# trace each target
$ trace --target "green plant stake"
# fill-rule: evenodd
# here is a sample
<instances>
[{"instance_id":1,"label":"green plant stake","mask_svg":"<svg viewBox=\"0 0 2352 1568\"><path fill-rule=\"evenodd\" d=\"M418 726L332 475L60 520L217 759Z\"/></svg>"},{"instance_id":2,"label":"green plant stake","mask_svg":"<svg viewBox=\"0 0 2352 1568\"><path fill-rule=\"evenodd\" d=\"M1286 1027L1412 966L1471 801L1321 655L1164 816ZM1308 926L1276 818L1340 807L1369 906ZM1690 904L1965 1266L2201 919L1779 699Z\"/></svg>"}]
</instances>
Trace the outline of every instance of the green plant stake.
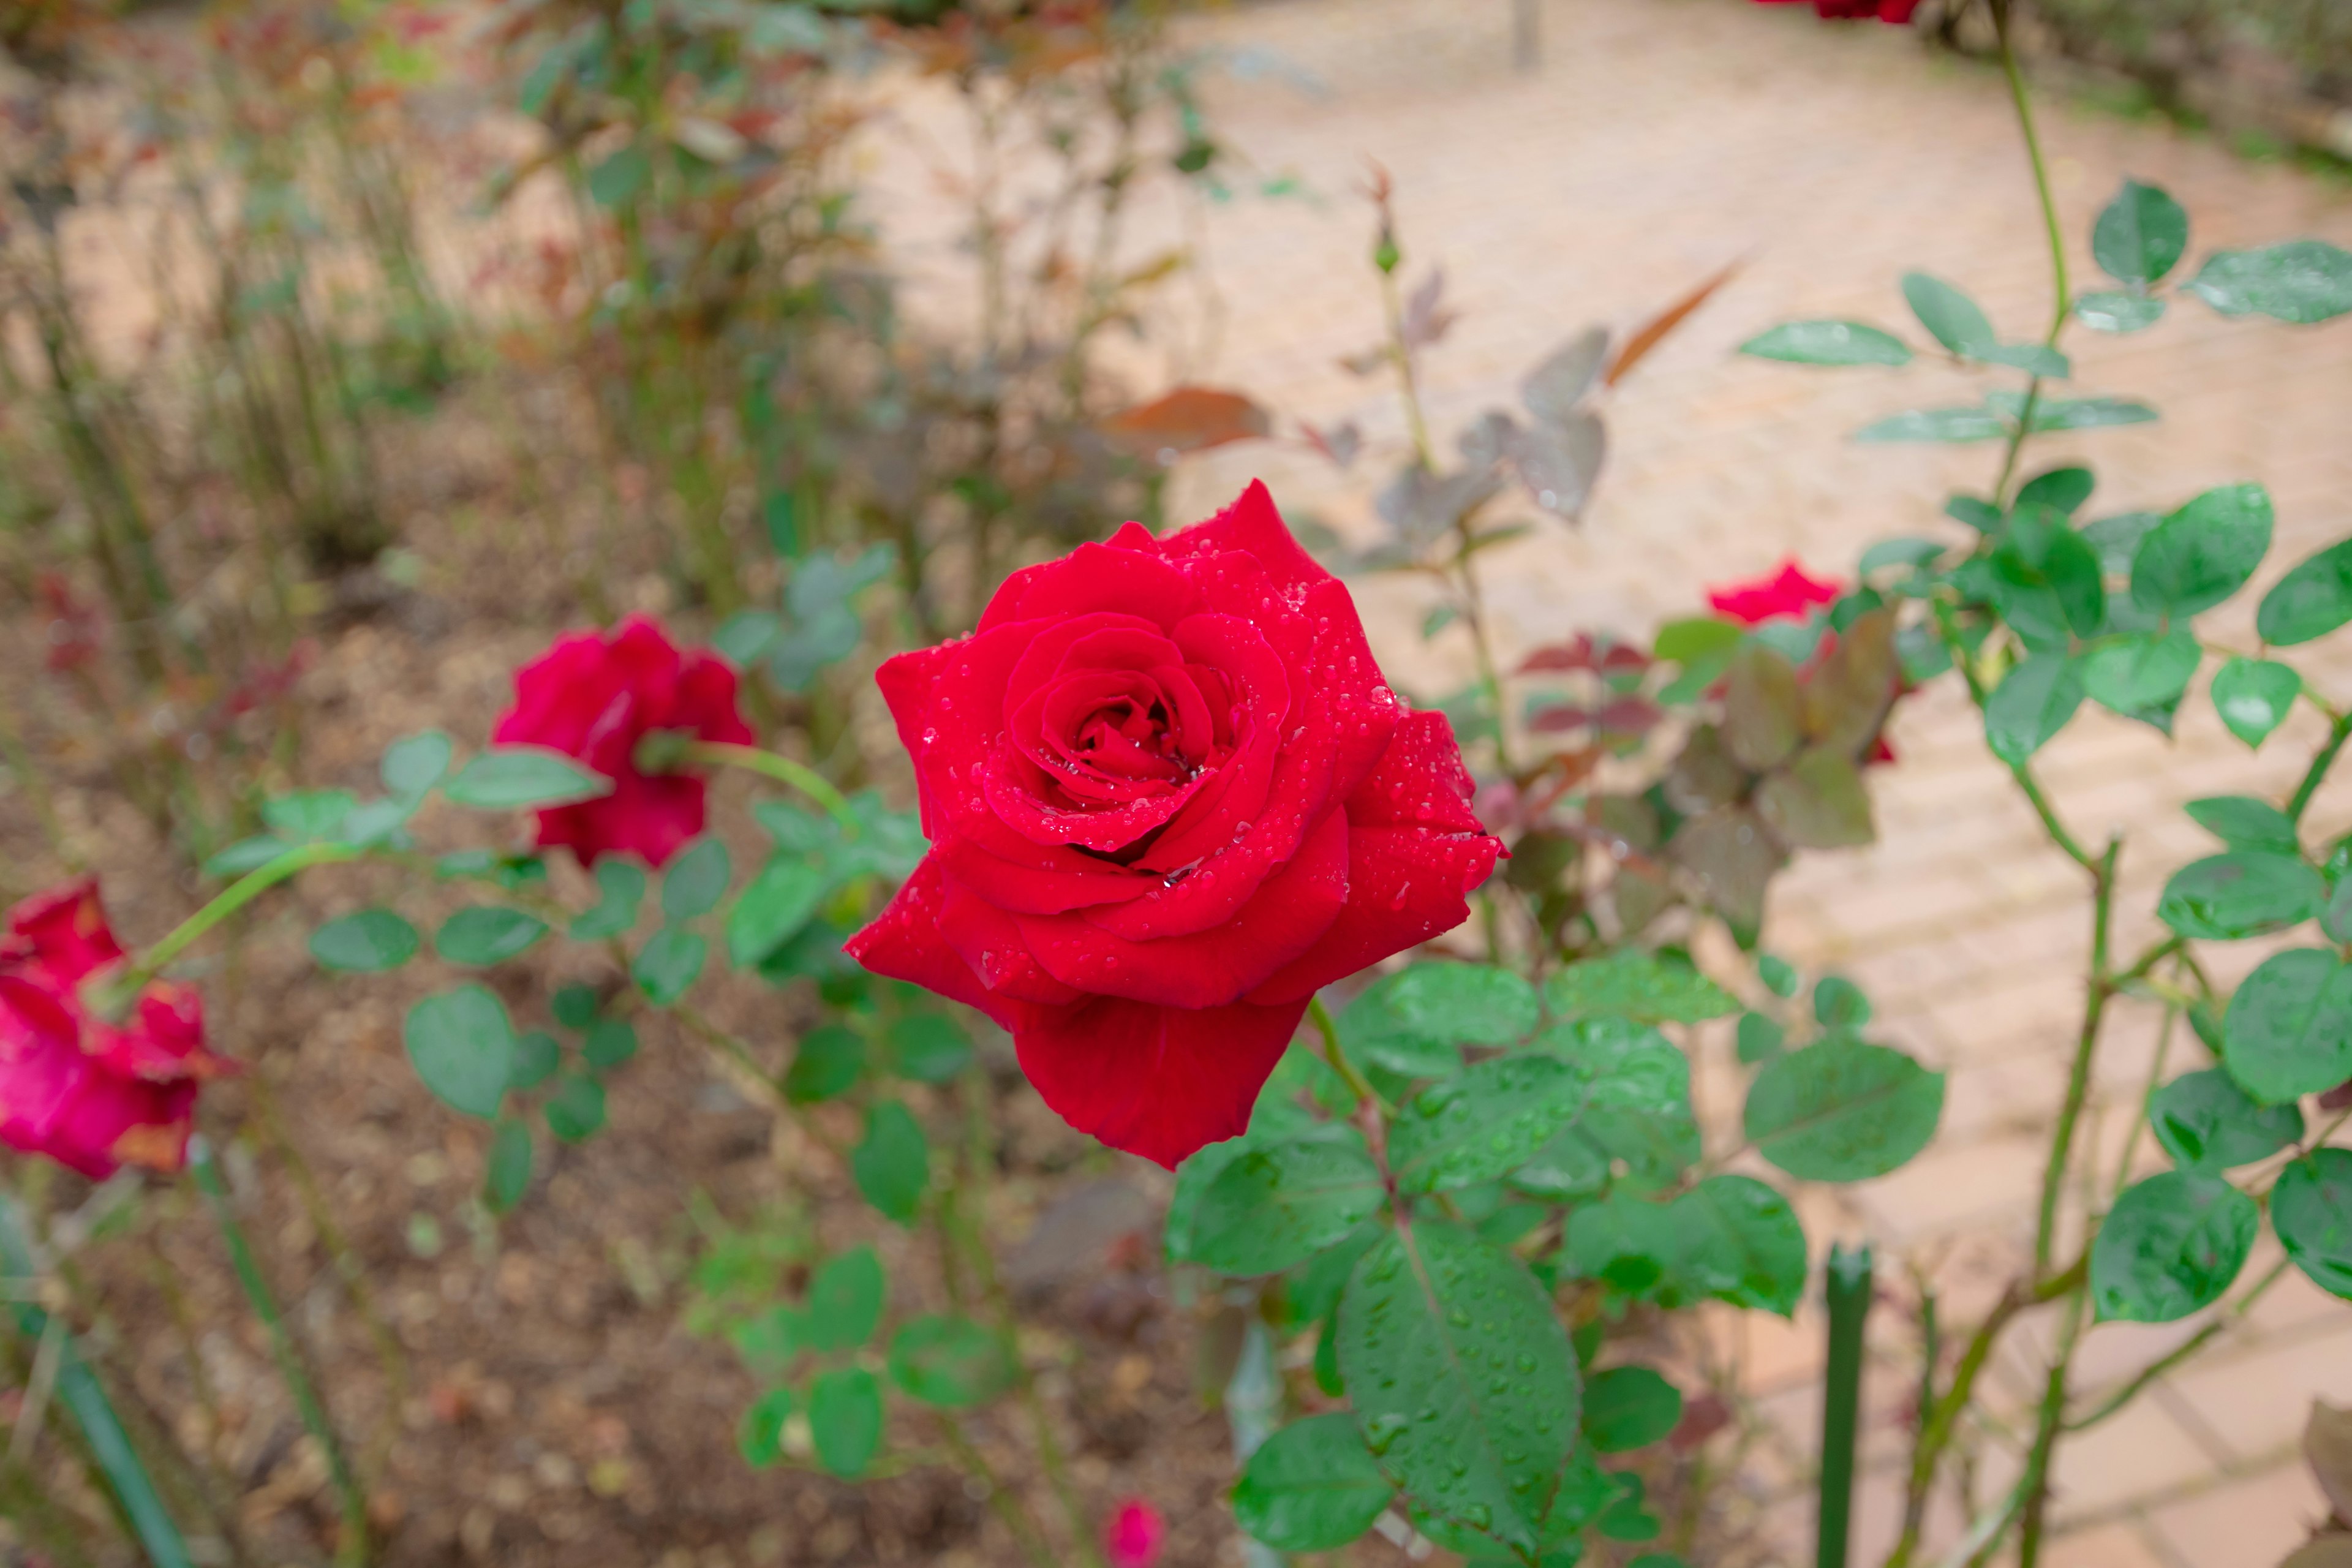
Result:
<instances>
[{"instance_id":1,"label":"green plant stake","mask_svg":"<svg viewBox=\"0 0 2352 1568\"><path fill-rule=\"evenodd\" d=\"M185 1544L103 1387L68 1337L60 1348L53 1395L80 1428L92 1456L153 1568L194 1568ZM27 1279L35 1273L30 1247L14 1200L0 1194L0 1274ZM49 1329L49 1316L38 1307L19 1300L12 1308L17 1330L37 1342Z\"/></svg>"},{"instance_id":2,"label":"green plant stake","mask_svg":"<svg viewBox=\"0 0 2352 1568\"><path fill-rule=\"evenodd\" d=\"M1872 1299L1873 1258L1867 1245L1853 1251L1833 1243L1826 1262L1825 1283L1829 1319L1819 1492L1818 1568L1846 1568L1858 1425L1865 1323Z\"/></svg>"},{"instance_id":3,"label":"green plant stake","mask_svg":"<svg viewBox=\"0 0 2352 1568\"><path fill-rule=\"evenodd\" d=\"M343 1525L335 1557L338 1564L362 1564L369 1559L365 1499L355 1479L344 1448L304 1367L278 1308L235 1216L207 1140L200 1134L189 1139L187 1166L215 1215L242 1288L268 1336L279 1370L306 1428L321 1447L341 1506Z\"/></svg>"}]
</instances>

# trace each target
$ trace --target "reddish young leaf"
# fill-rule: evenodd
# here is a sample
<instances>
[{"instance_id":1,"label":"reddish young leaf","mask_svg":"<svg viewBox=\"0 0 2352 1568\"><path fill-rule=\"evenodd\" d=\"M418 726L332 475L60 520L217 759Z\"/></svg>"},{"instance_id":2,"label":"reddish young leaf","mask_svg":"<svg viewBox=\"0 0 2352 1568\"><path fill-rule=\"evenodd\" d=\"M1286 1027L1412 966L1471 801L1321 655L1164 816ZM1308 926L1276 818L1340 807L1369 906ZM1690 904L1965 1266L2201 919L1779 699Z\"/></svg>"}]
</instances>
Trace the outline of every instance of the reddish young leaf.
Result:
<instances>
[{"instance_id":1,"label":"reddish young leaf","mask_svg":"<svg viewBox=\"0 0 2352 1568\"><path fill-rule=\"evenodd\" d=\"M1244 395L1213 388L1182 385L1157 399L1108 418L1101 426L1106 434L1135 448L1151 452L1191 453L1269 435L1272 423L1265 409Z\"/></svg>"},{"instance_id":2,"label":"reddish young leaf","mask_svg":"<svg viewBox=\"0 0 2352 1568\"><path fill-rule=\"evenodd\" d=\"M1603 377L1603 384L1613 387L1655 347L1744 266L1744 259L1733 262L1661 312L1630 336Z\"/></svg>"}]
</instances>

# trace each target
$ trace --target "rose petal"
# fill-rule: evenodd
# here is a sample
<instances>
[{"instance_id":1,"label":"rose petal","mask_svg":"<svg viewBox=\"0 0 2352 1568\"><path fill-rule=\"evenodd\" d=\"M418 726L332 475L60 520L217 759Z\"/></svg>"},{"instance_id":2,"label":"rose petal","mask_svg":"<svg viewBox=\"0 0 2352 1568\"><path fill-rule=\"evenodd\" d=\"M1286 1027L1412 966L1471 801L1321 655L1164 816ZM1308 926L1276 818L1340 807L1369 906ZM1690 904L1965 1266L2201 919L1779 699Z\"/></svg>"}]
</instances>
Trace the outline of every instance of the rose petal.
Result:
<instances>
[{"instance_id":1,"label":"rose petal","mask_svg":"<svg viewBox=\"0 0 2352 1568\"><path fill-rule=\"evenodd\" d=\"M1333 580L1298 544L1284 522L1265 483L1253 479L1235 501L1208 520L1181 530L1160 541L1163 553L1171 563L1213 552L1234 552L1254 557L1284 588L1301 588Z\"/></svg>"},{"instance_id":2,"label":"rose petal","mask_svg":"<svg viewBox=\"0 0 2352 1568\"><path fill-rule=\"evenodd\" d=\"M5 938L0 938L0 961L16 959L36 964L68 988L123 955L105 916L95 876L86 877L20 902L9 911Z\"/></svg>"},{"instance_id":3,"label":"rose petal","mask_svg":"<svg viewBox=\"0 0 2352 1568\"><path fill-rule=\"evenodd\" d=\"M1171 1168L1201 1146L1245 1131L1258 1093L1282 1056L1307 1007L1304 1000L1270 1006L1234 1005L1195 1010L1168 1008L1104 996L1065 1007L1025 1006L1013 1027L1021 1067L1047 1105L1078 1131Z\"/></svg>"},{"instance_id":4,"label":"rose petal","mask_svg":"<svg viewBox=\"0 0 2352 1568\"><path fill-rule=\"evenodd\" d=\"M1009 574L984 611L978 630L983 635L998 626L1024 621L1053 620L1106 611L1141 617L1165 628L1196 609L1196 591L1184 575L1163 562L1149 531L1136 530L1150 551L1137 547L1134 535L1123 529L1109 544L1085 543L1065 558Z\"/></svg>"},{"instance_id":5,"label":"rose petal","mask_svg":"<svg viewBox=\"0 0 2352 1568\"><path fill-rule=\"evenodd\" d=\"M1349 900L1349 829L1343 815L1333 811L1311 832L1296 855L1276 868L1232 918L1207 930L1133 940L1110 931L1095 912L1013 918L1022 942L1047 974L1079 992L1180 1007L1211 1007L1234 1001L1314 945ZM1133 905L1100 912L1114 920Z\"/></svg>"},{"instance_id":6,"label":"rose petal","mask_svg":"<svg viewBox=\"0 0 2352 1568\"><path fill-rule=\"evenodd\" d=\"M923 987L982 1011L1008 1029L1015 1017L1012 1005L991 994L969 965L950 948L939 931L939 915L945 895L936 853L927 856L881 913L843 944L845 952L871 972Z\"/></svg>"}]
</instances>

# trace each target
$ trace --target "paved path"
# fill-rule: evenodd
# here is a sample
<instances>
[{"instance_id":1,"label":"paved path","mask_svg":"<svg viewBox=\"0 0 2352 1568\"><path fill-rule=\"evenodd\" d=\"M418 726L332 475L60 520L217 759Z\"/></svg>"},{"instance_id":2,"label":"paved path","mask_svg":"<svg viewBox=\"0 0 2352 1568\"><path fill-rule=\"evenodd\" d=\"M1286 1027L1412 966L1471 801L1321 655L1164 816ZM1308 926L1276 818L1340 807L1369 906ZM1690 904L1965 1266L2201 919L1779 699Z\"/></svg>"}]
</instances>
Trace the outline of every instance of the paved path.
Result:
<instances>
[{"instance_id":1,"label":"paved path","mask_svg":"<svg viewBox=\"0 0 2352 1568\"><path fill-rule=\"evenodd\" d=\"M1240 202L1213 214L1207 237L1229 313L1213 377L1320 424L1352 418L1393 444L1401 426L1385 391L1335 363L1378 332L1360 184L1367 155L1392 172L1412 271L1442 263L1464 320L1427 361L1433 416L1450 428L1502 402L1541 353L1591 320L1625 327L1738 257L1746 269L1622 390L1609 414L1615 455L1583 528L1549 527L1495 560L1487 579L1509 642L1523 647L1587 626L1639 633L1696 605L1697 584L1760 571L1789 552L1833 573L1874 538L1936 531L1946 491L1989 482L1988 451L1852 447L1844 433L1879 414L1948 399L1974 378L1925 363L1904 372L1815 372L1732 358L1734 344L1780 319L1839 314L1905 326L1895 279L1917 266L1964 283L2011 338L2032 335L2048 306L2036 212L2005 94L1990 73L1924 58L1908 33L1709 0L1549 0L1543 69L1514 75L1502 0L1298 0L1225 15L1207 33L1256 76L1214 90L1217 124L1266 172L1297 174L1311 199ZM1877 999L1886 1034L1951 1070L1946 1131L1929 1155L1810 1215L1814 1236L1861 1235L1934 1266L1959 1315L1977 1311L2030 1226L2041 1140L2078 1015L2084 890L1986 757L1964 700L1949 682L1906 704L1894 731L1902 763L1874 776L1883 842L1870 851L1811 857L1774 894L1774 944L1808 966L1843 968ZM2290 1453L2312 1394L2352 1400L2352 1314L2291 1275L2209 1358L2063 1454L2057 1568L2269 1568L2321 1509ZM2080 386L2153 401L2164 422L2051 446L2092 459L2103 477L2094 512L2169 506L2214 483L2259 478L2276 497L2281 526L2268 576L2352 525L2352 322L2308 331L2220 319L2192 303L2138 338L2074 338ZM2129 828L2127 908L2140 929L2165 872L2206 849L2177 805L2204 793L2281 786L2311 741L2299 721L2251 760L2216 724L2199 688L2171 746L2146 729L2090 714L2046 753L2045 773L2084 837ZM2051 105L2044 112L2059 199L2075 237L2126 173L2168 186L2193 214L2193 252L2311 233L2352 243L2352 199L2302 174L2247 164L2170 131ZM1348 531L1369 526L1369 468L1344 479L1306 450L1257 445L1213 453L1179 474L1177 514L1202 512L1262 473L1284 505ZM1780 1439L1773 1528L1801 1542L1818 1326L1756 1341L1749 1374ZM1411 689L1457 684L1454 645L1421 646L1419 589L1383 582L1362 589L1384 661ZM1911 1362L1886 1312L1863 1547L1884 1546ZM2080 1358L2087 1381L2116 1379L2176 1341L2182 1328L2091 1330ZM2126 1008L2100 1089L2113 1106L2139 1093L2156 1031L2147 1009ZM2040 1370L2022 1351L1998 1366L2000 1398L2023 1401ZM2338 694L2352 693L2352 660L2340 637L2313 661ZM2323 832L2352 826L2352 790L2330 789L2314 813ZM2129 1116L2108 1114L2096 1133L2115 1154ZM2216 616L2214 632L2247 638L2248 616Z\"/></svg>"}]
</instances>

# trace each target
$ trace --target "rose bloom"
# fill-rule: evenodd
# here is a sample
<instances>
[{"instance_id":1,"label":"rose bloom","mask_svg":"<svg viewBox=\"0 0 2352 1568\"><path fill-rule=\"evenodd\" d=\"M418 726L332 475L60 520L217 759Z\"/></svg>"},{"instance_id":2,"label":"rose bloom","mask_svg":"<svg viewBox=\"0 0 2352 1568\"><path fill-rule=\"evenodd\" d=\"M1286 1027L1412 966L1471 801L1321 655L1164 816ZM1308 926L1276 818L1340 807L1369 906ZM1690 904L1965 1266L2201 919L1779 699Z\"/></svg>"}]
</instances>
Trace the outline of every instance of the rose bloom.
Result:
<instances>
[{"instance_id":1,"label":"rose bloom","mask_svg":"<svg viewBox=\"0 0 2352 1568\"><path fill-rule=\"evenodd\" d=\"M1110 540L1007 578L970 637L889 659L877 678L915 763L929 856L884 912L847 945L866 967L979 1007L1013 1033L1024 1070L1048 1104L1078 1130L1166 1165L1245 1128L1254 1101L1318 988L1458 924L1500 849L1468 807L1470 784L1444 716L1405 711L1380 675L1347 591L1297 545L1262 485L1253 484L1229 510L1162 540L1129 522Z\"/></svg>"},{"instance_id":2,"label":"rose bloom","mask_svg":"<svg viewBox=\"0 0 2352 1568\"><path fill-rule=\"evenodd\" d=\"M1917 8L1920 0L1812 0L1817 15L1823 19L1841 20L1873 19L1897 25L1909 23ZM1793 0L1757 0L1762 4L1793 3Z\"/></svg>"},{"instance_id":3,"label":"rose bloom","mask_svg":"<svg viewBox=\"0 0 2352 1568\"><path fill-rule=\"evenodd\" d=\"M1104 1548L1110 1568L1153 1568L1164 1546L1168 1528L1162 1515L1152 1504L1139 1498L1127 1498L1118 1503L1104 1527Z\"/></svg>"},{"instance_id":4,"label":"rose bloom","mask_svg":"<svg viewBox=\"0 0 2352 1568\"><path fill-rule=\"evenodd\" d=\"M94 879L83 879L26 900L11 910L0 937L0 1143L47 1157L91 1179L104 1179L126 1163L171 1172L183 1165L200 1082L236 1068L204 1045L201 999L194 991L158 980L142 989L130 1016L119 1025L95 1016L79 997L81 982L123 955L104 918Z\"/></svg>"},{"instance_id":5,"label":"rose bloom","mask_svg":"<svg viewBox=\"0 0 2352 1568\"><path fill-rule=\"evenodd\" d=\"M540 746L563 753L614 782L611 793L594 799L541 809L536 814L539 847L570 846L584 865L609 854L634 853L656 868L701 831L706 819L707 784L692 771L645 773L634 760L638 742L650 731L677 731L708 742L750 743L753 734L737 711L737 674L721 658L702 651L683 655L652 619L633 616L611 634L585 633L559 638L542 657L516 671L516 704L498 720L491 737L499 744Z\"/></svg>"},{"instance_id":6,"label":"rose bloom","mask_svg":"<svg viewBox=\"0 0 2352 1568\"><path fill-rule=\"evenodd\" d=\"M1744 626L1757 626L1778 618L1803 619L1812 608L1835 602L1843 591L1836 583L1812 579L1793 558L1784 561L1774 574L1706 591L1706 603L1717 615Z\"/></svg>"}]
</instances>

